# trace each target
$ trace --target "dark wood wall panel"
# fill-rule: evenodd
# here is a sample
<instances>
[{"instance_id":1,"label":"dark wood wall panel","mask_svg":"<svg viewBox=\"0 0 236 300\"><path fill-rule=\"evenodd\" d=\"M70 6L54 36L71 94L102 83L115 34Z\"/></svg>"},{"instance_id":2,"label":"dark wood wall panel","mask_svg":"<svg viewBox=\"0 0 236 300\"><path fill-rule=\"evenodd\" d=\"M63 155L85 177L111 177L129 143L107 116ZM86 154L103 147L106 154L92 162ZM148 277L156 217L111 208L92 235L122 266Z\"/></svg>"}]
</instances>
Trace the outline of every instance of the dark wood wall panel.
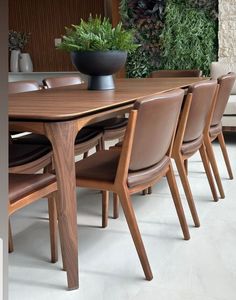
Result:
<instances>
[{"instance_id":1,"label":"dark wood wall panel","mask_svg":"<svg viewBox=\"0 0 236 300\"><path fill-rule=\"evenodd\" d=\"M9 28L17 31L30 32L31 36L30 40L25 52L29 52L32 58L34 69L34 71L70 71L74 69L70 61L69 53L65 53L55 49L54 38L60 38L65 31L64 27L79 23L81 18L87 19L90 13L104 16L104 0L9 0Z\"/></svg>"},{"instance_id":2,"label":"dark wood wall panel","mask_svg":"<svg viewBox=\"0 0 236 300\"><path fill-rule=\"evenodd\" d=\"M115 26L120 22L121 18L119 10L120 2L120 0L104 0L105 8L105 15L110 18L111 21L113 26Z\"/></svg>"}]
</instances>

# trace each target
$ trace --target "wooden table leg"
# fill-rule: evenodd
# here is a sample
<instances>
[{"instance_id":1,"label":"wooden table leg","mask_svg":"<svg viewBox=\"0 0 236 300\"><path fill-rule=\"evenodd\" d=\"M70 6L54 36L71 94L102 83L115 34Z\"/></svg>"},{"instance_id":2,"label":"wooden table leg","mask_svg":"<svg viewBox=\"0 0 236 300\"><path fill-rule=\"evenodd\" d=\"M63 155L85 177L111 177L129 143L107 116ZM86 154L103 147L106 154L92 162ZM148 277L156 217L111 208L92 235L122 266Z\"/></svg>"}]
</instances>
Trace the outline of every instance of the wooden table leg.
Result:
<instances>
[{"instance_id":1,"label":"wooden table leg","mask_svg":"<svg viewBox=\"0 0 236 300\"><path fill-rule=\"evenodd\" d=\"M58 197L57 202L58 222L62 252L63 264L67 272L68 289L77 289L79 285L78 272L78 249L77 226L77 211L76 192L75 173L74 150L74 143L78 128L74 121L67 121L69 122L45 123L45 131L52 144L56 172L58 184Z\"/></svg>"}]
</instances>

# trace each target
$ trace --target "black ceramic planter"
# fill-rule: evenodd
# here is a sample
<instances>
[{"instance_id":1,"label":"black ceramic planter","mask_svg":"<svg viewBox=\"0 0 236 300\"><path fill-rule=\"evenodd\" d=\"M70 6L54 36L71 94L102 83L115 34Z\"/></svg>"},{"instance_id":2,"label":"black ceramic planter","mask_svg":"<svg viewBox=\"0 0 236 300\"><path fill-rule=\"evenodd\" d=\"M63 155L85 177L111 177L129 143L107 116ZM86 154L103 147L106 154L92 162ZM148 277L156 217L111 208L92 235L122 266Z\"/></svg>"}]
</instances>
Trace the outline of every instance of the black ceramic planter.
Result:
<instances>
[{"instance_id":1,"label":"black ceramic planter","mask_svg":"<svg viewBox=\"0 0 236 300\"><path fill-rule=\"evenodd\" d=\"M109 90L115 88L114 82L112 74L113 74L120 70L125 63L127 58L127 52L123 51L80 51L76 52L71 52L71 56L72 62L78 71L89 76L88 81L88 90Z\"/></svg>"}]
</instances>

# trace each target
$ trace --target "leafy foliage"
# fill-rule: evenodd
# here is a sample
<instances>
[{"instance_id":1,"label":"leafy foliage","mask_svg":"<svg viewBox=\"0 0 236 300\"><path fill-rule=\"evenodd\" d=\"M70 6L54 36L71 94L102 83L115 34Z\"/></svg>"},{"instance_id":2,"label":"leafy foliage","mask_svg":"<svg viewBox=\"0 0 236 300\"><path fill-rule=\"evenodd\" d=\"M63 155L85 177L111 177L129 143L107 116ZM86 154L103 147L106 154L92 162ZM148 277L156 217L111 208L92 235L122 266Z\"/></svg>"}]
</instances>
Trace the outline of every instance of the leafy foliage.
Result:
<instances>
[{"instance_id":1,"label":"leafy foliage","mask_svg":"<svg viewBox=\"0 0 236 300\"><path fill-rule=\"evenodd\" d=\"M128 56L127 68L126 69L128 77L144 77L148 76L151 71L159 67L160 55L160 47L159 36L161 32L163 27L164 6L165 0L120 0L120 11L123 23L126 28L133 29L135 32L135 37L137 41L141 46L133 54Z\"/></svg>"},{"instance_id":2,"label":"leafy foliage","mask_svg":"<svg viewBox=\"0 0 236 300\"><path fill-rule=\"evenodd\" d=\"M203 10L198 9L194 7L192 2L200 3L200 0L168 0L167 2L165 20L165 25L161 37L161 48L162 52L161 57L161 68L166 69L185 69L200 68L206 76L209 74L209 67L211 62L217 59L217 22L208 14Z\"/></svg>"},{"instance_id":3,"label":"leafy foliage","mask_svg":"<svg viewBox=\"0 0 236 300\"><path fill-rule=\"evenodd\" d=\"M30 33L21 32L13 31L15 30L11 30L9 31L8 40L8 47L10 51L15 50L19 50L17 49L23 50L28 42L28 41L30 37Z\"/></svg>"},{"instance_id":4,"label":"leafy foliage","mask_svg":"<svg viewBox=\"0 0 236 300\"><path fill-rule=\"evenodd\" d=\"M133 53L133 55L132 56L128 56L128 59L126 63L126 70L128 77L136 77L138 78L145 77L149 74L152 67L150 66L150 62L149 57L150 59L150 55L148 52L138 49Z\"/></svg>"},{"instance_id":5,"label":"leafy foliage","mask_svg":"<svg viewBox=\"0 0 236 300\"><path fill-rule=\"evenodd\" d=\"M210 14L208 15L215 20L218 18L218 0L187 0L187 5L191 6L204 11L206 14Z\"/></svg>"},{"instance_id":6,"label":"leafy foliage","mask_svg":"<svg viewBox=\"0 0 236 300\"><path fill-rule=\"evenodd\" d=\"M133 33L131 30L127 30L123 29L121 22L115 27L113 28L110 22L107 18L101 19L102 18L97 16L93 19L91 15L86 23L82 18L79 25L72 25L72 28L66 28L66 35L63 36L63 42L57 47L60 49L71 52L72 51L101 51L116 50L127 51L131 52L137 49L138 45L134 43Z\"/></svg>"}]
</instances>

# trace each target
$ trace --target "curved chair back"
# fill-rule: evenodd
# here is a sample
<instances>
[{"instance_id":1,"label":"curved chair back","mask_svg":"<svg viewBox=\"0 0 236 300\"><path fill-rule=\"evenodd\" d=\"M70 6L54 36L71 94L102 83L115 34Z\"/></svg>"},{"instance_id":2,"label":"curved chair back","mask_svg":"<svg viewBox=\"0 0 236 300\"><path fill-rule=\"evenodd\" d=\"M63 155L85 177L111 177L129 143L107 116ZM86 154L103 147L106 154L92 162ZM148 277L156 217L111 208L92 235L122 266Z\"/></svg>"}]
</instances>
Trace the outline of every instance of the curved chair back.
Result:
<instances>
[{"instance_id":1,"label":"curved chair back","mask_svg":"<svg viewBox=\"0 0 236 300\"><path fill-rule=\"evenodd\" d=\"M23 81L9 82L8 85L8 90L9 94L19 93L32 91L39 90L40 90L40 87L37 81L31 80L27 81Z\"/></svg>"},{"instance_id":2,"label":"curved chair back","mask_svg":"<svg viewBox=\"0 0 236 300\"><path fill-rule=\"evenodd\" d=\"M83 83L82 82L82 79L78 76L66 76L64 77L57 77L45 78L43 81L44 86L48 88L54 88L58 87L74 85Z\"/></svg>"},{"instance_id":3,"label":"curved chair back","mask_svg":"<svg viewBox=\"0 0 236 300\"><path fill-rule=\"evenodd\" d=\"M235 82L236 77L236 73L231 72L218 78L219 90L213 115L213 116L211 124L212 126L217 125L220 123L226 107L230 94Z\"/></svg>"},{"instance_id":4,"label":"curved chair back","mask_svg":"<svg viewBox=\"0 0 236 300\"><path fill-rule=\"evenodd\" d=\"M150 75L151 78L155 78L174 77L201 77L202 75L202 71L197 69L193 69L191 70L163 70L153 71Z\"/></svg>"},{"instance_id":5,"label":"curved chair back","mask_svg":"<svg viewBox=\"0 0 236 300\"><path fill-rule=\"evenodd\" d=\"M192 141L200 137L203 133L211 107L217 86L216 80L210 80L206 81L200 82L189 87L188 93L192 93L192 101L187 121L186 128L183 141L188 142Z\"/></svg>"},{"instance_id":6,"label":"curved chair back","mask_svg":"<svg viewBox=\"0 0 236 300\"><path fill-rule=\"evenodd\" d=\"M162 160L166 156L171 144L176 127L184 95L184 91L180 89L174 91L162 94L157 96L153 96L143 100L139 100L135 102L134 109L138 110L137 120L135 130L130 162L128 170L135 171L147 168L156 164Z\"/></svg>"}]
</instances>

